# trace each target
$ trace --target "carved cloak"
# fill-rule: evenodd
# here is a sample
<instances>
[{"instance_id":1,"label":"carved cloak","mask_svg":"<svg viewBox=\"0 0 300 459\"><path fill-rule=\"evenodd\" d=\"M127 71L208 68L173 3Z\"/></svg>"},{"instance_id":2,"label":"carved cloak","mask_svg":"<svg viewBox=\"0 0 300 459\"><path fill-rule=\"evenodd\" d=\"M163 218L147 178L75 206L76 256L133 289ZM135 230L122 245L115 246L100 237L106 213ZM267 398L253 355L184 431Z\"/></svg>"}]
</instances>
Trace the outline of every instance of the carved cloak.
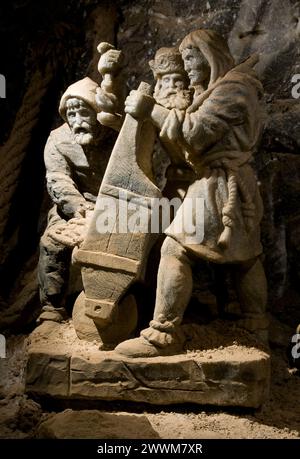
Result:
<instances>
[{"instance_id":1,"label":"carved cloak","mask_svg":"<svg viewBox=\"0 0 300 459\"><path fill-rule=\"evenodd\" d=\"M241 262L257 256L263 251L260 241L260 223L263 213L263 206L254 172L249 162L260 137L262 126L262 108L260 102L262 87L252 67L255 62L250 58L210 84L205 92L198 94L196 89L193 102L186 112L173 109L169 114L161 130L160 137L181 145L183 156L188 164L192 166L198 177L189 187L179 213L165 232L184 246L202 258L219 263L230 262ZM179 233L176 229L176 220L190 203L187 198L202 198L204 202L204 215L197 215L193 211L193 224L204 225L204 237L201 243L191 243L191 239L185 231Z\"/></svg>"}]
</instances>

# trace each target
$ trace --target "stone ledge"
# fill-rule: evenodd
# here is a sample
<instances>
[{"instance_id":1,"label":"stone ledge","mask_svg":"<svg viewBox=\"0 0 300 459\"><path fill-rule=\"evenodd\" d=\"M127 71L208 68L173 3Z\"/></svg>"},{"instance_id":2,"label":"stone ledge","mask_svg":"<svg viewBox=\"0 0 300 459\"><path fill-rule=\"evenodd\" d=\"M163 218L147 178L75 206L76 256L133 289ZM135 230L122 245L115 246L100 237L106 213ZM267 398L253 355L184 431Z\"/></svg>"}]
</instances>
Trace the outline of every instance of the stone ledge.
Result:
<instances>
[{"instance_id":1,"label":"stone ledge","mask_svg":"<svg viewBox=\"0 0 300 459\"><path fill-rule=\"evenodd\" d=\"M89 343L78 340L71 323L61 324L45 322L32 333L27 368L27 392L36 395L67 399L114 400L130 401L162 405L182 403L191 403L222 406L237 406L258 408L268 396L270 373L270 362L269 355L258 347L238 343L227 339L227 345L212 349L196 350L188 349L182 354L169 357L139 358L135 359L125 358L112 351L99 351L97 343ZM199 326L200 334L205 332L213 339L214 325ZM189 348L195 348L195 326L186 325L185 333L192 331L193 338L189 344ZM226 332L223 325L224 337Z\"/></svg>"}]
</instances>

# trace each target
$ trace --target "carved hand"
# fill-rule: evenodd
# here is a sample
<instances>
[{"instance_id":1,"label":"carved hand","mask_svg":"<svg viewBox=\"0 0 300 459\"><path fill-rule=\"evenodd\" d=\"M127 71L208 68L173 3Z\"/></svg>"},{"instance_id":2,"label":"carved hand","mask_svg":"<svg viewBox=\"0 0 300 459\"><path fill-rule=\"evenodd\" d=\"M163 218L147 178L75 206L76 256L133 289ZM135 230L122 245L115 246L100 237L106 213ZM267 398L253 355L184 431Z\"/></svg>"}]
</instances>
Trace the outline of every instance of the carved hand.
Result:
<instances>
[{"instance_id":1,"label":"carved hand","mask_svg":"<svg viewBox=\"0 0 300 459\"><path fill-rule=\"evenodd\" d=\"M114 114L115 113L117 109L118 103L117 97L113 94L105 91L101 88L97 88L95 99L96 97L96 102L98 106L101 111Z\"/></svg>"},{"instance_id":2,"label":"carved hand","mask_svg":"<svg viewBox=\"0 0 300 459\"><path fill-rule=\"evenodd\" d=\"M135 90L131 91L129 95L125 101L125 112L137 119L143 120L149 118L150 118L151 114L155 101L152 97L141 93L141 92Z\"/></svg>"},{"instance_id":3,"label":"carved hand","mask_svg":"<svg viewBox=\"0 0 300 459\"><path fill-rule=\"evenodd\" d=\"M82 203L79 205L74 213L74 218L77 218L86 217L87 212L93 210L93 205L88 203L89 202L85 202L84 204Z\"/></svg>"},{"instance_id":4,"label":"carved hand","mask_svg":"<svg viewBox=\"0 0 300 459\"><path fill-rule=\"evenodd\" d=\"M113 73L119 70L120 67L122 63L123 57L122 52L118 50L114 49L110 49L103 54L102 55L99 61L98 66L98 70L102 76L106 73L108 72Z\"/></svg>"},{"instance_id":5,"label":"carved hand","mask_svg":"<svg viewBox=\"0 0 300 459\"><path fill-rule=\"evenodd\" d=\"M79 246L83 242L87 228L86 227L87 219L80 217L82 218L74 218L66 222L60 223L53 226L49 231L49 235L53 240L63 244L64 245L70 247Z\"/></svg>"}]
</instances>

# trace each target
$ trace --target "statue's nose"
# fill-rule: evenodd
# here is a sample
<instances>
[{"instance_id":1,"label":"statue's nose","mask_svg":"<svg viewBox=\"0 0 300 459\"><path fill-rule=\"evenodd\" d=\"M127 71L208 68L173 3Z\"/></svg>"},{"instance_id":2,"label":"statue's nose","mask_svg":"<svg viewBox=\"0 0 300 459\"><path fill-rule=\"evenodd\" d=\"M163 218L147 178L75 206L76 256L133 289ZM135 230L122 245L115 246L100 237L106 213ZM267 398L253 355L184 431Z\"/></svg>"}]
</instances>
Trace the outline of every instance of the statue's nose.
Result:
<instances>
[{"instance_id":1,"label":"statue's nose","mask_svg":"<svg viewBox=\"0 0 300 459\"><path fill-rule=\"evenodd\" d=\"M78 113L76 113L75 121L77 125L78 123L80 126L82 122L82 118L80 114Z\"/></svg>"},{"instance_id":2,"label":"statue's nose","mask_svg":"<svg viewBox=\"0 0 300 459\"><path fill-rule=\"evenodd\" d=\"M187 61L188 62L184 62L184 68L187 73L191 68L191 66L189 62Z\"/></svg>"}]
</instances>

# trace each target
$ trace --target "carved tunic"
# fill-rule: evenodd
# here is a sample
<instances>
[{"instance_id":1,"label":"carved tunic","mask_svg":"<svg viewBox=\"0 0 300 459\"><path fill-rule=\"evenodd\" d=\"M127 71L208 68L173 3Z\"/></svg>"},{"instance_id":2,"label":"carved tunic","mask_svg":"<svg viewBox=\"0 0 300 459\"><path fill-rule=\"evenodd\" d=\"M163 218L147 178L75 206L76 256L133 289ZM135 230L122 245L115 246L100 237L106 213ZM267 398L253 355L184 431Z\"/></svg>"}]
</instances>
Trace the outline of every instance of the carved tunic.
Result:
<instances>
[{"instance_id":1,"label":"carved tunic","mask_svg":"<svg viewBox=\"0 0 300 459\"><path fill-rule=\"evenodd\" d=\"M177 240L188 249L205 259L219 263L228 262L241 262L252 258L263 252L260 240L260 221L264 212L254 172L249 162L261 134L261 108L259 100L262 90L261 85L252 69L246 61L233 69L210 85L206 91L200 94L195 93L193 102L186 112L173 109L167 117L160 134L162 138L181 145L183 158L195 171L197 178L190 186L185 197L196 197L204 199L204 238L201 244L187 244L186 234L174 232L176 218L165 232ZM226 226L230 233L225 247L220 244ZM199 224L194 213L194 224ZM186 206L186 198L181 206Z\"/></svg>"},{"instance_id":2,"label":"carved tunic","mask_svg":"<svg viewBox=\"0 0 300 459\"><path fill-rule=\"evenodd\" d=\"M96 200L98 193L100 184L105 171L108 159L108 154L105 154L96 147L90 150L89 156L84 152L82 147L74 141L67 123L66 123L51 132L46 145L44 155L46 170L47 188L52 200L56 205L58 214L67 220L73 217L80 204L85 204L86 200L93 206ZM55 208L50 211L50 216L57 213Z\"/></svg>"}]
</instances>

